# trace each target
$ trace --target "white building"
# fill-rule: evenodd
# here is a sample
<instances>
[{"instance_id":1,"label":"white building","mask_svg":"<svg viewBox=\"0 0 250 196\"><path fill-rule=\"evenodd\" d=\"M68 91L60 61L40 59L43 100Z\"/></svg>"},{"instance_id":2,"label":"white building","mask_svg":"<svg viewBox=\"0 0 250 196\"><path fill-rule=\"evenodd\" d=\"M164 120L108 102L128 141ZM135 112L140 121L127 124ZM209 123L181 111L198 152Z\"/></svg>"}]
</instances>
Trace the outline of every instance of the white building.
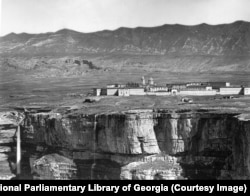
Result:
<instances>
[{"instance_id":1,"label":"white building","mask_svg":"<svg viewBox=\"0 0 250 196\"><path fill-rule=\"evenodd\" d=\"M129 88L129 94L132 95L145 95L145 89L143 88Z\"/></svg>"},{"instance_id":2,"label":"white building","mask_svg":"<svg viewBox=\"0 0 250 196\"><path fill-rule=\"evenodd\" d=\"M185 90L185 89L180 91L176 94L179 95L177 94L182 95L198 96L211 96L216 95L217 91L215 90Z\"/></svg>"},{"instance_id":3,"label":"white building","mask_svg":"<svg viewBox=\"0 0 250 196\"><path fill-rule=\"evenodd\" d=\"M156 92L147 92L144 94L148 95L159 96L167 96L171 95L171 92L162 91L158 91Z\"/></svg>"},{"instance_id":4,"label":"white building","mask_svg":"<svg viewBox=\"0 0 250 196\"><path fill-rule=\"evenodd\" d=\"M129 89L124 89L126 88L122 89L118 89L118 96L130 96L130 94Z\"/></svg>"},{"instance_id":5,"label":"white building","mask_svg":"<svg viewBox=\"0 0 250 196\"><path fill-rule=\"evenodd\" d=\"M149 86L148 91L152 92L165 91L167 92L168 91L168 87L164 86L152 86L154 87L150 87Z\"/></svg>"},{"instance_id":6,"label":"white building","mask_svg":"<svg viewBox=\"0 0 250 196\"><path fill-rule=\"evenodd\" d=\"M220 88L219 89L219 94L222 95L237 95L242 94L242 87L222 87Z\"/></svg>"},{"instance_id":7,"label":"white building","mask_svg":"<svg viewBox=\"0 0 250 196\"><path fill-rule=\"evenodd\" d=\"M250 87L244 87L243 92L244 95L250 95Z\"/></svg>"},{"instance_id":8,"label":"white building","mask_svg":"<svg viewBox=\"0 0 250 196\"><path fill-rule=\"evenodd\" d=\"M145 91L144 88L135 88L129 87L127 88L111 88L95 89L94 92L95 96L105 95L106 96L122 96L139 95L145 95Z\"/></svg>"},{"instance_id":9,"label":"white building","mask_svg":"<svg viewBox=\"0 0 250 196\"><path fill-rule=\"evenodd\" d=\"M118 88L107 88L106 91L106 95L109 96L114 96L118 95ZM104 94L105 94L105 93L104 92Z\"/></svg>"},{"instance_id":10,"label":"white building","mask_svg":"<svg viewBox=\"0 0 250 196\"><path fill-rule=\"evenodd\" d=\"M94 91L94 96L100 96L101 94L101 89L99 88L95 88Z\"/></svg>"}]
</instances>

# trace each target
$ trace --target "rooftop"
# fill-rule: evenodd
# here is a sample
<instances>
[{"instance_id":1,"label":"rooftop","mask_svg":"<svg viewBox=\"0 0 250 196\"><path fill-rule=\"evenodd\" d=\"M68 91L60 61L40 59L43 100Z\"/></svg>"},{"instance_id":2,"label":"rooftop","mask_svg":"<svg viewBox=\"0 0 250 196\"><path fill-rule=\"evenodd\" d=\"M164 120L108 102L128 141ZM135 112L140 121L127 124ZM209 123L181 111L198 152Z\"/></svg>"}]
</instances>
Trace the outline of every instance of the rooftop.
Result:
<instances>
[{"instance_id":1,"label":"rooftop","mask_svg":"<svg viewBox=\"0 0 250 196\"><path fill-rule=\"evenodd\" d=\"M127 87L113 87L101 88L104 89L144 89L144 87L129 87L125 86Z\"/></svg>"}]
</instances>

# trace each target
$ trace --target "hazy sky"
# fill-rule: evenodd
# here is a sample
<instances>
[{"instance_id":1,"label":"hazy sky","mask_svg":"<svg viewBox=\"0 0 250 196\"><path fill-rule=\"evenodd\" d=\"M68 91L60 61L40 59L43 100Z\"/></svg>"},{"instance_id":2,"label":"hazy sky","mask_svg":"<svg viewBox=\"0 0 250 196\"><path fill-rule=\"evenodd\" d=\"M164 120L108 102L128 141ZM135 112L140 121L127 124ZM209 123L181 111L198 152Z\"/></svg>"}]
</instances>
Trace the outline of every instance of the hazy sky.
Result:
<instances>
[{"instance_id":1,"label":"hazy sky","mask_svg":"<svg viewBox=\"0 0 250 196\"><path fill-rule=\"evenodd\" d=\"M20 32L37 33L55 31L63 28L67 28L83 32L91 32L105 29L109 29L113 30L122 26L128 27L147 26L156 26L164 24L173 24L177 23L181 24L192 25L202 23L216 24L229 23L240 20L250 21L250 0L1 0L1 21L0 25L1 29L1 36L11 32L22 33Z\"/></svg>"}]
</instances>

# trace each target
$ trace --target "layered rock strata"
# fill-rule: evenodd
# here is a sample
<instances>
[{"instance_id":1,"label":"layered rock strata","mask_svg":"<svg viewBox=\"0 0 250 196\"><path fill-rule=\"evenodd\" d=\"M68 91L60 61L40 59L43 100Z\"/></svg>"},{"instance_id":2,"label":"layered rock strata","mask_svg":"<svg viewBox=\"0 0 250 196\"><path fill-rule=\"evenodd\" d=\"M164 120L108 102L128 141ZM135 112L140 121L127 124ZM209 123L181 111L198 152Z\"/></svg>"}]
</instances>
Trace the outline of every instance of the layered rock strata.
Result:
<instances>
[{"instance_id":1,"label":"layered rock strata","mask_svg":"<svg viewBox=\"0 0 250 196\"><path fill-rule=\"evenodd\" d=\"M237 114L227 113L218 113L214 111L180 111L150 110L133 110L128 112L87 115L67 115L51 112L27 114L23 127L22 136L22 144L25 149L25 145L33 146L34 151L30 154L36 154L37 159L45 155L56 153L69 159L76 168L76 174L66 178L71 179L77 178L80 179L250 179L250 121L238 120ZM31 168L34 168L36 158L29 162ZM37 170L36 175L40 176Z\"/></svg>"}]
</instances>

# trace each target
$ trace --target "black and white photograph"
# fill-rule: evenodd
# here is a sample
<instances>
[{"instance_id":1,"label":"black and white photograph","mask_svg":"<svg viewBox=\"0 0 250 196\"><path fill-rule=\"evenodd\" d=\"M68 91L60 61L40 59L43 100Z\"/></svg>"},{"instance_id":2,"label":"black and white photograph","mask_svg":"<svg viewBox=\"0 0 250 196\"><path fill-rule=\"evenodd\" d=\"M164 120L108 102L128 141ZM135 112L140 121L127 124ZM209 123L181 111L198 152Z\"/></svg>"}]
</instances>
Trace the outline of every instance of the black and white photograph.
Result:
<instances>
[{"instance_id":1,"label":"black and white photograph","mask_svg":"<svg viewBox=\"0 0 250 196\"><path fill-rule=\"evenodd\" d=\"M219 182L225 180L250 180L250 0L0 0L0 180L108 180L143 180L186 180L211 180ZM111 190L103 186L103 191L118 191L115 187ZM88 189L95 190L100 186L96 184ZM0 190L5 189L0 181ZM169 188L161 185L162 190Z\"/></svg>"}]
</instances>

